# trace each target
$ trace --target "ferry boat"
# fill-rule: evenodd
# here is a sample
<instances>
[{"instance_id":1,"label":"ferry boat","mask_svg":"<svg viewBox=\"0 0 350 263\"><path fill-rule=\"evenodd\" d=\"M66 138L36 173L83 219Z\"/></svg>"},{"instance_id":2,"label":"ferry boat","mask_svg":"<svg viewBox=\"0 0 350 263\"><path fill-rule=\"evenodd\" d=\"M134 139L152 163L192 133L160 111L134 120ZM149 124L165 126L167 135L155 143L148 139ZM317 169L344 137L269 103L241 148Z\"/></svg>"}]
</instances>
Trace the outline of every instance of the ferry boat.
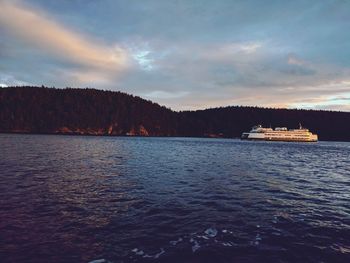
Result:
<instances>
[{"instance_id":1,"label":"ferry boat","mask_svg":"<svg viewBox=\"0 0 350 263\"><path fill-rule=\"evenodd\" d=\"M246 140L255 140L276 141L280 141L303 142L318 142L318 134L312 134L308 129L304 128L300 125L299 129L291 129L289 130L285 127L276 127L275 129L269 128L265 128L260 125L257 125L252 128L250 132L246 132L242 133L241 139Z\"/></svg>"}]
</instances>

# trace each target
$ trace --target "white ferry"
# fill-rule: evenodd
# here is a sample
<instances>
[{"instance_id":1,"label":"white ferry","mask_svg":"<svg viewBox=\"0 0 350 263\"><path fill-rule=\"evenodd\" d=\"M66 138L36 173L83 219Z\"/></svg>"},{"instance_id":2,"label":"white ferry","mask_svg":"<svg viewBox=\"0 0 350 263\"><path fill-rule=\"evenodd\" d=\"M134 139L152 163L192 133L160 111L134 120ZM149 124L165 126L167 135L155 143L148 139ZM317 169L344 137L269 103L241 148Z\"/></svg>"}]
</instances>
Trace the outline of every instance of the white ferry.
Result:
<instances>
[{"instance_id":1,"label":"white ferry","mask_svg":"<svg viewBox=\"0 0 350 263\"><path fill-rule=\"evenodd\" d=\"M315 142L319 140L317 134L312 134L308 129L304 128L300 125L299 129L291 129L289 130L285 127L276 127L275 129L269 128L265 128L260 125L257 125L252 128L250 132L244 132L241 137L241 139L250 140L254 140L277 141L282 141L305 142Z\"/></svg>"}]
</instances>

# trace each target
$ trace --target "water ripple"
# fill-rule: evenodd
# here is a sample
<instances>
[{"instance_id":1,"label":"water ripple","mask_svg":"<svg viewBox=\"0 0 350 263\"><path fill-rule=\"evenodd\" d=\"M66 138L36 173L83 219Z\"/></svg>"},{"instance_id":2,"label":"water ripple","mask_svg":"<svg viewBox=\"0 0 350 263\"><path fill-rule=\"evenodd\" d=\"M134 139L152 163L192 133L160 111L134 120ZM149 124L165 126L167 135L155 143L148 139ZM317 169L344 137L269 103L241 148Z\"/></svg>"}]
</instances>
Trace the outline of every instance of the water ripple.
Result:
<instances>
[{"instance_id":1,"label":"water ripple","mask_svg":"<svg viewBox=\"0 0 350 263\"><path fill-rule=\"evenodd\" d=\"M1 134L0 139L1 150L0 167L0 253L3 262L88 262L92 263L137 262L350 262L350 208L349 143L321 142L315 144L289 143L244 142L237 140L181 138L143 138L17 135Z\"/></svg>"}]
</instances>

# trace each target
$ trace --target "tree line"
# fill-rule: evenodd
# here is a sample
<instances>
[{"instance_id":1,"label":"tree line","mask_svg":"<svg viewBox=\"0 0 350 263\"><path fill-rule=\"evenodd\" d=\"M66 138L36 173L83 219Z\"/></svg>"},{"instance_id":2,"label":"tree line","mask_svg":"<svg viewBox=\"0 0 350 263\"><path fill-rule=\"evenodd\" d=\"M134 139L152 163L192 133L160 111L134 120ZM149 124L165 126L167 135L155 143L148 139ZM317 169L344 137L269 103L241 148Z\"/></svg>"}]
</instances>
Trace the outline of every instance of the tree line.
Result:
<instances>
[{"instance_id":1,"label":"tree line","mask_svg":"<svg viewBox=\"0 0 350 263\"><path fill-rule=\"evenodd\" d=\"M250 130L253 125L260 124L267 127L280 127L297 128L301 124L319 135L319 140L327 140L350 141L350 112L343 112L316 110L278 109L254 107L232 106L193 111L183 111L177 112L139 97L120 92L91 89L77 89L73 88L59 89L43 87L9 87L0 89L0 132L7 132L57 134L111 135L118 136L128 135L151 136L182 136L205 137L222 137L229 138L240 137L241 133Z\"/></svg>"}]
</instances>

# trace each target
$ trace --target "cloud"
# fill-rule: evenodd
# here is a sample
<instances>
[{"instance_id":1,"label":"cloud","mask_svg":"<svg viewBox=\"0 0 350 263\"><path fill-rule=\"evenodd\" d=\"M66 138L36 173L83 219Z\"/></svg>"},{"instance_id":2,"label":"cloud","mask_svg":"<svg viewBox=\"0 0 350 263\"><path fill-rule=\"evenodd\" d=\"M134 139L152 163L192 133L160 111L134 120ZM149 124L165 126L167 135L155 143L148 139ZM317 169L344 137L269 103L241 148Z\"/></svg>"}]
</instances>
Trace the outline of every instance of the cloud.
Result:
<instances>
[{"instance_id":1,"label":"cloud","mask_svg":"<svg viewBox=\"0 0 350 263\"><path fill-rule=\"evenodd\" d=\"M262 45L259 43L247 43L249 44L244 44L238 45L238 47L237 48L242 51L246 53L247 54L255 53L259 47L260 48Z\"/></svg>"},{"instance_id":2,"label":"cloud","mask_svg":"<svg viewBox=\"0 0 350 263\"><path fill-rule=\"evenodd\" d=\"M294 55L296 54L288 54L288 59L287 61L289 65L295 65L302 66L306 64L307 63Z\"/></svg>"},{"instance_id":3,"label":"cloud","mask_svg":"<svg viewBox=\"0 0 350 263\"><path fill-rule=\"evenodd\" d=\"M39 10L35 10L24 5L20 2L16 1L0 1L0 27L4 29L9 34L30 46L35 48L59 60L81 68L81 75L87 68L87 72L95 71L104 72L107 74L101 74L102 77L113 77L125 69L128 63L128 53L117 45L108 46L69 29L50 18L49 14Z\"/></svg>"},{"instance_id":4,"label":"cloud","mask_svg":"<svg viewBox=\"0 0 350 263\"><path fill-rule=\"evenodd\" d=\"M197 45L199 43L164 43L163 46L152 47L153 43L149 43L148 50L154 50L165 55L161 57L153 57L154 70L145 73L137 72L137 80L132 73L123 83L131 89L133 93L151 98L158 102L179 110L192 109L199 109L224 105L257 105L271 107L296 107L297 105L312 106L312 101L320 96L339 95L349 90L350 70L333 64L318 63L305 59L298 55L271 42L261 41L241 42L237 41L229 43L214 43ZM306 101L302 104L298 104L301 99ZM177 96L181 93L181 99Z\"/></svg>"},{"instance_id":5,"label":"cloud","mask_svg":"<svg viewBox=\"0 0 350 263\"><path fill-rule=\"evenodd\" d=\"M172 92L160 91L156 90L149 93L146 93L145 92L144 97L154 99L170 99L179 98L183 97L189 93L185 91L181 91L177 92L176 91Z\"/></svg>"},{"instance_id":6,"label":"cloud","mask_svg":"<svg viewBox=\"0 0 350 263\"><path fill-rule=\"evenodd\" d=\"M350 88L350 49L346 48L350 40L350 34L344 34L349 27L348 15L350 6L347 1L321 1L317 2L299 1L282 2L270 1L257 9L258 0L244 1L208 1L204 4L197 1L180 0L175 3L170 1L152 0L146 2L109 0L95 1L0 0L0 72L14 77L13 79L41 85L55 86L90 87L123 91L148 98L174 109L200 109L210 107L232 105L252 105L282 107L324 107L349 109L347 100L331 99L335 96L340 99ZM7 80L0 83L8 85L11 81Z\"/></svg>"},{"instance_id":7,"label":"cloud","mask_svg":"<svg viewBox=\"0 0 350 263\"><path fill-rule=\"evenodd\" d=\"M17 86L29 85L29 83L27 82L16 79L14 76L6 74L0 72L0 87Z\"/></svg>"}]
</instances>

